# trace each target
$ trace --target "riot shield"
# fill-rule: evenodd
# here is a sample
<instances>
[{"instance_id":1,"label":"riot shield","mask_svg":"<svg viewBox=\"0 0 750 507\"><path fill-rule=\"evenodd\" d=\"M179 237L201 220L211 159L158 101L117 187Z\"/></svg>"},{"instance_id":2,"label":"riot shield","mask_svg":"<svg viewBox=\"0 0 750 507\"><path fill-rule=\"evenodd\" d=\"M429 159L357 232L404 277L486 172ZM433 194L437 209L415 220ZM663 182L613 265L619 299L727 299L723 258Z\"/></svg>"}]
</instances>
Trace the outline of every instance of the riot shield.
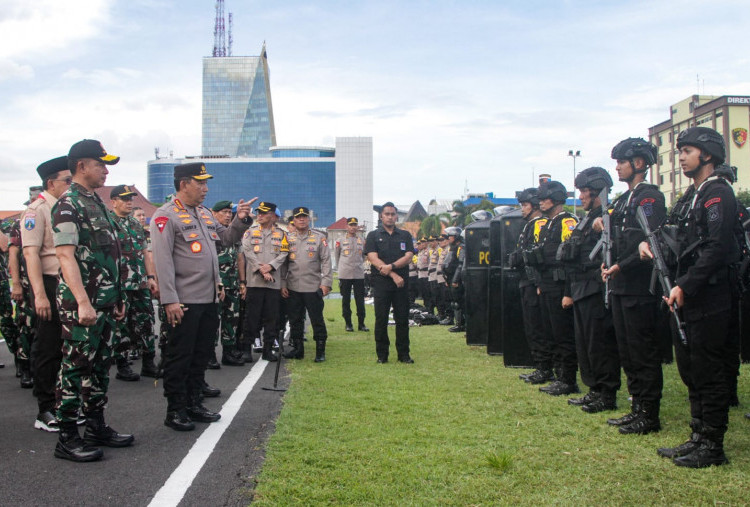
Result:
<instances>
[{"instance_id":1,"label":"riot shield","mask_svg":"<svg viewBox=\"0 0 750 507\"><path fill-rule=\"evenodd\" d=\"M487 304L489 269L490 260L489 255L489 221L480 221L468 225L465 229L465 266L463 272L463 280L465 291L465 320L467 345L486 345L488 337L488 308Z\"/></svg>"}]
</instances>

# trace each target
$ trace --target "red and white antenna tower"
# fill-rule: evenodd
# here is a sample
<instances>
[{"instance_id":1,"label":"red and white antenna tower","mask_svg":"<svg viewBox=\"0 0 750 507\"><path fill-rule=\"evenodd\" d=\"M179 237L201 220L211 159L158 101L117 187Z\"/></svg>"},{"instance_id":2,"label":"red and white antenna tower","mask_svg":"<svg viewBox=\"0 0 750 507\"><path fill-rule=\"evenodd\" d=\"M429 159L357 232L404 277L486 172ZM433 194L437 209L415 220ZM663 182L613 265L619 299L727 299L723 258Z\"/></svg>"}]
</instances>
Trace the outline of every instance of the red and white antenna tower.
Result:
<instances>
[{"instance_id":1,"label":"red and white antenna tower","mask_svg":"<svg viewBox=\"0 0 750 507\"><path fill-rule=\"evenodd\" d=\"M233 35L232 37L233 20L233 16L231 12L228 12L228 39L227 52L227 56L231 57L232 55Z\"/></svg>"},{"instance_id":2,"label":"red and white antenna tower","mask_svg":"<svg viewBox=\"0 0 750 507\"><path fill-rule=\"evenodd\" d=\"M216 12L214 35L214 40L213 57L222 57L226 56L225 34L224 15L224 0L217 0L215 8Z\"/></svg>"}]
</instances>

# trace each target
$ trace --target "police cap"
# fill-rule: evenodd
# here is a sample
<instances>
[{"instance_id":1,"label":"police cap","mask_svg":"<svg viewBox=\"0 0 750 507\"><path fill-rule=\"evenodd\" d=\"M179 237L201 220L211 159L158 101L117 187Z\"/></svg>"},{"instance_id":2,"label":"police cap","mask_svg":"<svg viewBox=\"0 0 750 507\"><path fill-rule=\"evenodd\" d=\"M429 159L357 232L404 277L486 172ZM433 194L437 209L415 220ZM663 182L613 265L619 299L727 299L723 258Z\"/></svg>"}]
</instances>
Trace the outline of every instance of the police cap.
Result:
<instances>
[{"instance_id":1,"label":"police cap","mask_svg":"<svg viewBox=\"0 0 750 507\"><path fill-rule=\"evenodd\" d=\"M308 207L300 206L295 208L294 208L292 213L293 217L305 216L309 216L310 214Z\"/></svg>"},{"instance_id":2,"label":"police cap","mask_svg":"<svg viewBox=\"0 0 750 507\"><path fill-rule=\"evenodd\" d=\"M74 144L70 149L68 155L68 159L72 161L76 161L81 159L88 158L94 159L108 165L113 165L119 163L120 157L108 154L102 145L100 141L96 140L85 139Z\"/></svg>"},{"instance_id":3,"label":"police cap","mask_svg":"<svg viewBox=\"0 0 750 507\"><path fill-rule=\"evenodd\" d=\"M201 162L194 162L185 164L177 165L174 168L174 179L178 179L190 177L196 180L205 180L213 178L213 176L207 173L205 164Z\"/></svg>"},{"instance_id":4,"label":"police cap","mask_svg":"<svg viewBox=\"0 0 750 507\"><path fill-rule=\"evenodd\" d=\"M347 220L347 225L358 225L358 220L356 217L352 217Z\"/></svg>"},{"instance_id":5,"label":"police cap","mask_svg":"<svg viewBox=\"0 0 750 507\"><path fill-rule=\"evenodd\" d=\"M112 188L110 194L110 198L122 198L137 195L137 192L132 191L131 186L125 185L119 185Z\"/></svg>"},{"instance_id":6,"label":"police cap","mask_svg":"<svg viewBox=\"0 0 750 507\"><path fill-rule=\"evenodd\" d=\"M262 213L268 213L275 212L278 206L274 203L266 201L262 201L257 207L256 210Z\"/></svg>"}]
</instances>

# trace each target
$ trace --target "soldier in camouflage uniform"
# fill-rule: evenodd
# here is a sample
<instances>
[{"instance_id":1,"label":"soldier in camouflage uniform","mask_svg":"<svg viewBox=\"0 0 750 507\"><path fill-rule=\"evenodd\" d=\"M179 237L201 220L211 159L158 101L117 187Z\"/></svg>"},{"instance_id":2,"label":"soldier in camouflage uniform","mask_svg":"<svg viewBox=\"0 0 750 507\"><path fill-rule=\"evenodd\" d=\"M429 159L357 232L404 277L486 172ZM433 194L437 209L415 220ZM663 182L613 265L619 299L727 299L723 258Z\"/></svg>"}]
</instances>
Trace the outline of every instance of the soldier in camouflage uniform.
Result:
<instances>
[{"instance_id":1,"label":"soldier in camouflage uniform","mask_svg":"<svg viewBox=\"0 0 750 507\"><path fill-rule=\"evenodd\" d=\"M115 353L117 369L116 379L135 382L140 376L130 368L127 356L128 347L143 351L141 375L155 378L157 373L154 361L155 354L154 319L152 296L158 292L152 255L149 250L145 231L139 221L131 215L133 196L137 194L127 185L117 185L110 193L112 208L111 214L113 221L119 225L118 236L122 253L123 276L121 284L125 309L125 318L117 322L112 341L112 348Z\"/></svg>"},{"instance_id":2,"label":"soldier in camouflage uniform","mask_svg":"<svg viewBox=\"0 0 750 507\"><path fill-rule=\"evenodd\" d=\"M18 345L18 330L13 318L13 307L10 295L10 283L8 271L8 258L9 234L13 222L4 221L0 226L0 245L5 247L0 249L0 331L13 358L15 359ZM19 370L16 375L21 375Z\"/></svg>"},{"instance_id":3,"label":"soldier in camouflage uniform","mask_svg":"<svg viewBox=\"0 0 750 507\"><path fill-rule=\"evenodd\" d=\"M240 279L238 271L238 258L240 250L240 243L224 246L222 242L216 242L220 276L223 287L223 298L220 294L220 329L216 339L217 343L220 336L222 347L222 364L230 366L243 366L246 362L242 359L242 355L237 346L237 332L240 314ZM232 219L232 201L218 201L212 208L213 214L217 221L226 227L230 226ZM211 360L218 367L214 348L213 354L209 363L211 369Z\"/></svg>"},{"instance_id":4,"label":"soldier in camouflage uniform","mask_svg":"<svg viewBox=\"0 0 750 507\"><path fill-rule=\"evenodd\" d=\"M11 230L9 252L9 264L12 281L11 286L11 297L16 303L15 323L18 330L18 338L16 350L16 358L20 374L20 384L22 388L33 388L33 382L30 366L31 350L36 334L36 327L35 316L31 302L31 289L22 252L22 245L20 229L20 220L17 220Z\"/></svg>"},{"instance_id":5,"label":"soldier in camouflage uniform","mask_svg":"<svg viewBox=\"0 0 750 507\"><path fill-rule=\"evenodd\" d=\"M56 253L60 262L62 276L58 287L57 302L62 325L63 355L57 394L57 417L60 429L54 456L78 462L99 460L104 454L96 445L123 447L131 445L134 440L133 435L118 433L104 422L103 410L106 405L112 352L109 343L116 319L123 319L124 313L121 290L121 251L117 234L118 227L94 190L104 185L108 171L106 166L118 163L119 157L107 154L100 142L93 140L83 140L73 145L68 153L69 167L74 180L71 186L60 198L53 208L52 217ZM82 441L76 423L81 406L86 419L86 430Z\"/></svg>"}]
</instances>

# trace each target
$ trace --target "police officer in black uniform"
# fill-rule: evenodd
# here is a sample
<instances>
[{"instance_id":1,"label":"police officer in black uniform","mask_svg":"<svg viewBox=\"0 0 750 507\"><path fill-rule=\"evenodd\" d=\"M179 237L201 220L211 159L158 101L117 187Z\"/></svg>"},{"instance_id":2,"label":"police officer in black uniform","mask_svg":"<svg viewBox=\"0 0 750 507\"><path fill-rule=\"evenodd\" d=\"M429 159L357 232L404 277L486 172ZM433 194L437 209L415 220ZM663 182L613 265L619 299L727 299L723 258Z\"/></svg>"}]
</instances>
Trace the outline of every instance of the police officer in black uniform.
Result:
<instances>
[{"instance_id":1,"label":"police officer in black uniform","mask_svg":"<svg viewBox=\"0 0 750 507\"><path fill-rule=\"evenodd\" d=\"M399 362L410 364L414 362L410 355L408 313L409 309L408 290L408 265L412 258L414 249L411 233L396 227L397 210L393 202L387 202L381 208L380 217L382 225L367 235L365 246L365 252L372 265L372 285L374 290L375 320L374 332L376 345L377 362L382 364L388 361L390 342L388 336L388 316L392 306L396 329L396 346Z\"/></svg>"},{"instance_id":2,"label":"police officer in black uniform","mask_svg":"<svg viewBox=\"0 0 750 507\"><path fill-rule=\"evenodd\" d=\"M650 292L651 286L652 264L639 259L638 245L646 238L636 219L637 207L643 209L652 230L658 228L665 219L666 211L664 197L657 187L645 182L646 174L650 166L656 162L657 149L654 145L640 138L628 138L617 144L612 150L611 158L617 161L616 169L620 180L627 183L629 188L613 202L611 217L612 253L613 265L609 267L603 266L602 277L609 280L612 296L612 311L621 364L626 374L628 389L632 397L631 412L619 418L607 420L608 424L618 426L621 434L645 434L660 430L659 410L663 384L660 347L658 336L658 298Z\"/></svg>"},{"instance_id":3,"label":"police officer in black uniform","mask_svg":"<svg viewBox=\"0 0 750 507\"><path fill-rule=\"evenodd\" d=\"M461 239L461 228L453 226L445 229L444 233L448 239L450 250L443 266L443 273L449 293L450 309L448 310L453 312L453 325L449 330L462 325L462 312L458 305L458 298L460 297L457 284L454 285L453 280L459 265L459 252L462 248Z\"/></svg>"},{"instance_id":4,"label":"police officer in black uniform","mask_svg":"<svg viewBox=\"0 0 750 507\"><path fill-rule=\"evenodd\" d=\"M465 237L465 230L462 230L455 243L459 245L457 249L457 259L455 272L452 277L451 284L451 290L454 298L454 302L457 314L457 319L455 325L447 330L454 333L459 332L465 332L465 290L463 280L463 271L466 263L465 254L465 249L463 245Z\"/></svg>"},{"instance_id":5,"label":"police officer in black uniform","mask_svg":"<svg viewBox=\"0 0 750 507\"><path fill-rule=\"evenodd\" d=\"M608 195L613 183L608 173L602 167L589 167L580 172L575 179L575 186L579 189L582 206L587 213L584 219L579 222L570 239L561 245L559 257L567 263L567 285L564 306L573 304L577 356L582 381L590 390L584 397L569 399L569 404L580 407L584 412L593 413L616 409L616 394L620 387L620 369L618 352L611 312L608 307L608 296L600 271L601 262L598 255L591 259L591 252L597 248L601 234L593 229L593 221L602 216L602 192Z\"/></svg>"},{"instance_id":6,"label":"police officer in black uniform","mask_svg":"<svg viewBox=\"0 0 750 507\"><path fill-rule=\"evenodd\" d=\"M676 228L678 244L676 278L667 300L670 310L675 302L684 320L687 345L675 339L675 353L681 378L688 388L690 404L692 433L690 440L676 447L658 449L660 456L672 458L675 465L693 468L700 468L728 463L723 448L724 435L727 429L730 397L731 356L736 350L730 330L736 317L738 293L736 264L741 257L738 236L741 232L734 192L726 180L714 174L714 168L725 160L725 149L722 136L714 130L704 127L692 127L681 132L677 139L679 162L683 173L694 182L674 206L666 227ZM650 252L645 244L640 247L645 258Z\"/></svg>"},{"instance_id":7,"label":"police officer in black uniform","mask_svg":"<svg viewBox=\"0 0 750 507\"><path fill-rule=\"evenodd\" d=\"M537 289L538 271L532 264L526 265L524 253L530 251L538 241L542 227L546 224L547 218L543 216L539 208L538 189L531 187L515 193L521 208L522 217L526 222L518 238L516 250L509 255L509 266L516 269L520 272L519 288L521 295L521 303L525 335L532 359L536 368L533 372L519 375L520 379L532 384L541 384L554 380L551 333L547 320L542 318L539 293Z\"/></svg>"},{"instance_id":8,"label":"police officer in black uniform","mask_svg":"<svg viewBox=\"0 0 750 507\"><path fill-rule=\"evenodd\" d=\"M541 230L539 243L535 248L535 252L541 256L538 285L543 319L547 320L551 334L554 365L557 370L557 379L548 386L541 387L540 391L556 396L576 393L580 392L577 382L577 363L572 305L563 308L563 298L565 294L566 276L565 266L557 257L557 251L560 245L570 237L577 224L577 218L563 209L567 196L567 191L563 184L554 180L541 183L538 190L540 209L548 220Z\"/></svg>"}]
</instances>

